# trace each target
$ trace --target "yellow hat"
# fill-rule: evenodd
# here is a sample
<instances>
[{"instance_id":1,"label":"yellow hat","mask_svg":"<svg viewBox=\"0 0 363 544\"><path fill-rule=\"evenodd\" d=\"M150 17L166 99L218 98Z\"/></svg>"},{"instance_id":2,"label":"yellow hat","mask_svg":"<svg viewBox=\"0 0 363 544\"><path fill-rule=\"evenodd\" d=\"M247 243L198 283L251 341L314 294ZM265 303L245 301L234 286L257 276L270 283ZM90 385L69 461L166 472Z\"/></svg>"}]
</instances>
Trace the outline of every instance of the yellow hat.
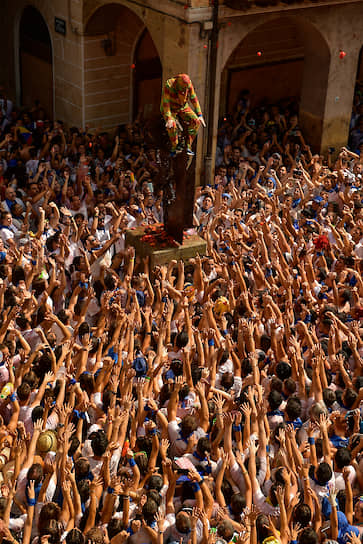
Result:
<instances>
[{"instance_id":1,"label":"yellow hat","mask_svg":"<svg viewBox=\"0 0 363 544\"><path fill-rule=\"evenodd\" d=\"M56 452L57 448L57 440L55 432L51 430L47 430L47 431L42 432L39 437L37 443L37 449L40 454L44 454L50 451Z\"/></svg>"},{"instance_id":2,"label":"yellow hat","mask_svg":"<svg viewBox=\"0 0 363 544\"><path fill-rule=\"evenodd\" d=\"M221 315L221 314L229 311L229 302L227 298L222 296L215 301L214 307L214 311L217 315Z\"/></svg>"}]
</instances>

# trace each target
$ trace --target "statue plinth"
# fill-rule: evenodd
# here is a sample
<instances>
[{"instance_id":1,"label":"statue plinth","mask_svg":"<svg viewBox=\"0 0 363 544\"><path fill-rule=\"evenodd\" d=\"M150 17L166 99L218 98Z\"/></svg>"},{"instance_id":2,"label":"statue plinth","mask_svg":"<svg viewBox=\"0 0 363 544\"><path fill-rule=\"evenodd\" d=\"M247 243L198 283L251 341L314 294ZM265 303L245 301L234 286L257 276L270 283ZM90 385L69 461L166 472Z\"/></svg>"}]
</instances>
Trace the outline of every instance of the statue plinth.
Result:
<instances>
[{"instance_id":1,"label":"statue plinth","mask_svg":"<svg viewBox=\"0 0 363 544\"><path fill-rule=\"evenodd\" d=\"M199 236L192 231L186 231L184 234L183 242L179 243L168 236L160 224L154 227L138 227L126 230L125 247L133 246L137 255L142 258L149 256L151 269L158 265L166 264L173 260L182 260L186 262L197 255L205 255L206 251L206 242Z\"/></svg>"}]
</instances>

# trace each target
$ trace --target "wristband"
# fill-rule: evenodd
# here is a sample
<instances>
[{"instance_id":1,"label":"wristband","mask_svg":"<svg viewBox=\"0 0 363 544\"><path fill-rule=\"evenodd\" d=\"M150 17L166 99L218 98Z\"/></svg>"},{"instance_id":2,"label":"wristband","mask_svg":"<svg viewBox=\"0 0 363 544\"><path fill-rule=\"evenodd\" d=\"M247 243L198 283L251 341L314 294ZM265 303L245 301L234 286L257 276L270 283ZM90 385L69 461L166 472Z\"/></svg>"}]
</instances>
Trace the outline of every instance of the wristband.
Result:
<instances>
[{"instance_id":1,"label":"wristband","mask_svg":"<svg viewBox=\"0 0 363 544\"><path fill-rule=\"evenodd\" d=\"M27 501L28 506L35 506L36 504L36 499L34 498L28 498Z\"/></svg>"},{"instance_id":2,"label":"wristband","mask_svg":"<svg viewBox=\"0 0 363 544\"><path fill-rule=\"evenodd\" d=\"M9 397L9 398L11 402L15 402L17 398L15 391L14 393L12 393Z\"/></svg>"},{"instance_id":3,"label":"wristband","mask_svg":"<svg viewBox=\"0 0 363 544\"><path fill-rule=\"evenodd\" d=\"M111 495L112 494L113 494L115 490L113 490L115 489L109 486L107 489L107 493Z\"/></svg>"},{"instance_id":4,"label":"wristband","mask_svg":"<svg viewBox=\"0 0 363 544\"><path fill-rule=\"evenodd\" d=\"M233 425L232 427L233 431L237 432L241 432L241 425Z\"/></svg>"},{"instance_id":5,"label":"wristband","mask_svg":"<svg viewBox=\"0 0 363 544\"><path fill-rule=\"evenodd\" d=\"M36 264L36 260L31 260L31 263L34 267Z\"/></svg>"},{"instance_id":6,"label":"wristband","mask_svg":"<svg viewBox=\"0 0 363 544\"><path fill-rule=\"evenodd\" d=\"M215 345L214 339L209 339L208 342L208 346L210 347Z\"/></svg>"},{"instance_id":7,"label":"wristband","mask_svg":"<svg viewBox=\"0 0 363 544\"><path fill-rule=\"evenodd\" d=\"M270 445L267 444L266 447L266 452L269 453L270 451Z\"/></svg>"},{"instance_id":8,"label":"wristband","mask_svg":"<svg viewBox=\"0 0 363 544\"><path fill-rule=\"evenodd\" d=\"M308 442L310 445L314 445L315 443L315 438L313 437L308 437Z\"/></svg>"},{"instance_id":9,"label":"wristband","mask_svg":"<svg viewBox=\"0 0 363 544\"><path fill-rule=\"evenodd\" d=\"M167 303L167 296L166 298L165 296L161 298L161 300L163 303Z\"/></svg>"},{"instance_id":10,"label":"wristband","mask_svg":"<svg viewBox=\"0 0 363 544\"><path fill-rule=\"evenodd\" d=\"M228 330L223 330L222 333L223 336L226 336L228 334Z\"/></svg>"},{"instance_id":11,"label":"wristband","mask_svg":"<svg viewBox=\"0 0 363 544\"><path fill-rule=\"evenodd\" d=\"M128 462L129 462L130 467L134 467L136 464L135 460L132 458L130 458Z\"/></svg>"},{"instance_id":12,"label":"wristband","mask_svg":"<svg viewBox=\"0 0 363 544\"><path fill-rule=\"evenodd\" d=\"M194 493L198 493L196 492L200 491L200 486L198 482L193 482L191 487Z\"/></svg>"},{"instance_id":13,"label":"wristband","mask_svg":"<svg viewBox=\"0 0 363 544\"><path fill-rule=\"evenodd\" d=\"M291 539L290 544L297 544L298 541L296 540L292 540Z\"/></svg>"},{"instance_id":14,"label":"wristband","mask_svg":"<svg viewBox=\"0 0 363 544\"><path fill-rule=\"evenodd\" d=\"M70 384L73 385L77 383L76 379L74 378L73 377L70 381Z\"/></svg>"},{"instance_id":15,"label":"wristband","mask_svg":"<svg viewBox=\"0 0 363 544\"><path fill-rule=\"evenodd\" d=\"M149 435L153 435L152 436L156 434L157 430L158 429L154 428L149 431Z\"/></svg>"}]
</instances>

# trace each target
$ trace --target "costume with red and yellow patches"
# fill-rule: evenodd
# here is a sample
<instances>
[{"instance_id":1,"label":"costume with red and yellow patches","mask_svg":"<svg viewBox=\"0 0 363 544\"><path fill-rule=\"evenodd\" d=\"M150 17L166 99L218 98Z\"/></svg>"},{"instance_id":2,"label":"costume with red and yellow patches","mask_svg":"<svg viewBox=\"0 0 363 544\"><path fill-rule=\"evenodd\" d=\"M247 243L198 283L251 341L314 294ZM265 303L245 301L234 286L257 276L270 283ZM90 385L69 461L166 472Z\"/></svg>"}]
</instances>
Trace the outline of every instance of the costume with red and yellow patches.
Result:
<instances>
[{"instance_id":1,"label":"costume with red and yellow patches","mask_svg":"<svg viewBox=\"0 0 363 544\"><path fill-rule=\"evenodd\" d=\"M166 126L171 143L173 153L176 149L178 144L178 130L176 120L180 119L181 123L187 127L188 135L187 148L191 149L192 143L197 133L201 123L202 114L199 102L190 78L187 74L180 74L167 80L164 86L161 102L160 110L166 122L172 120L174 124L170 127ZM189 101L193 107L193 110L189 105Z\"/></svg>"}]
</instances>

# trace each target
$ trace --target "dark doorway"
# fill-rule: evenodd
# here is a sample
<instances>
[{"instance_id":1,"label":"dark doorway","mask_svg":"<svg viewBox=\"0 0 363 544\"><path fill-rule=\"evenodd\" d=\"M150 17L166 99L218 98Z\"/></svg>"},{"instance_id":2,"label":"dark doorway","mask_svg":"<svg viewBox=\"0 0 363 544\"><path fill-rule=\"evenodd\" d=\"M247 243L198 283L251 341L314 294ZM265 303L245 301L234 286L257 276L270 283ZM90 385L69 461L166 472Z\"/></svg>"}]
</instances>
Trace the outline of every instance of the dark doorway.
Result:
<instances>
[{"instance_id":1,"label":"dark doorway","mask_svg":"<svg viewBox=\"0 0 363 544\"><path fill-rule=\"evenodd\" d=\"M161 92L162 70L160 59L150 34L146 28L145 28L140 37L136 46L134 58L134 81L133 104L133 113L135 119L140 111L145 119L159 112Z\"/></svg>"},{"instance_id":2,"label":"dark doorway","mask_svg":"<svg viewBox=\"0 0 363 544\"><path fill-rule=\"evenodd\" d=\"M52 48L50 36L46 22L38 10L31 6L25 8L21 18L19 32L19 52L21 91L20 101L23 106L32 107L38 102L40 107L44 109L48 118L53 118L53 81L52 58Z\"/></svg>"}]
</instances>

